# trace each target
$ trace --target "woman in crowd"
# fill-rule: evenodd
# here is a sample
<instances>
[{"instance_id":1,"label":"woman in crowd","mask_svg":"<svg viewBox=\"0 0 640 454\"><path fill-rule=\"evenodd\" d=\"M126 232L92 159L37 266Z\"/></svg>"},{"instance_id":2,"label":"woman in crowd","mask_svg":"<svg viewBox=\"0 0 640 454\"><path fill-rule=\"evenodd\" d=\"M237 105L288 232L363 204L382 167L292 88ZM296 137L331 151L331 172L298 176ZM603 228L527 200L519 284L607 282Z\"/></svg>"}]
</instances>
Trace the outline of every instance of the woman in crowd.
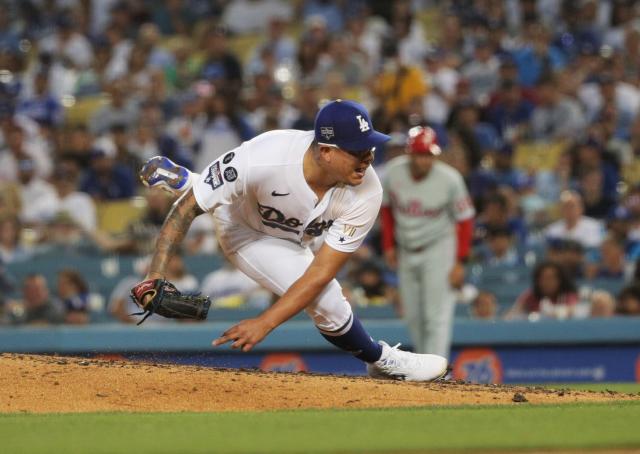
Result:
<instances>
[{"instance_id":1,"label":"woman in crowd","mask_svg":"<svg viewBox=\"0 0 640 454\"><path fill-rule=\"evenodd\" d=\"M552 262L542 262L535 268L531 287L523 292L505 315L505 319L517 319L528 318L532 320L539 318L555 318L559 319L570 318L573 314L574 306L579 302L575 284L568 276L564 269L559 264Z\"/></svg>"}]
</instances>

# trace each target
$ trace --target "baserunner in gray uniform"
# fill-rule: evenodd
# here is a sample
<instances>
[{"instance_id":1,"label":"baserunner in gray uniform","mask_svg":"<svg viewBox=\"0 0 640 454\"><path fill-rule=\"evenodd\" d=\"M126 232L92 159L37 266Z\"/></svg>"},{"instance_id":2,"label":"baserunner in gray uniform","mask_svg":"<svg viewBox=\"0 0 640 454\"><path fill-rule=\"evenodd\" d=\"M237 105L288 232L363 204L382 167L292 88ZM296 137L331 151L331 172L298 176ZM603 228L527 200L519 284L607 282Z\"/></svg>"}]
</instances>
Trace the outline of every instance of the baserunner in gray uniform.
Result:
<instances>
[{"instance_id":1,"label":"baserunner in gray uniform","mask_svg":"<svg viewBox=\"0 0 640 454\"><path fill-rule=\"evenodd\" d=\"M455 300L452 283L463 275L462 263L469 252L475 212L462 177L454 168L435 159L441 152L435 132L429 127L415 127L410 130L406 155L395 158L388 163L383 184L382 221L383 247L386 261L391 268L398 268L400 295L415 351L438 354L447 357L449 353Z\"/></svg>"}]
</instances>

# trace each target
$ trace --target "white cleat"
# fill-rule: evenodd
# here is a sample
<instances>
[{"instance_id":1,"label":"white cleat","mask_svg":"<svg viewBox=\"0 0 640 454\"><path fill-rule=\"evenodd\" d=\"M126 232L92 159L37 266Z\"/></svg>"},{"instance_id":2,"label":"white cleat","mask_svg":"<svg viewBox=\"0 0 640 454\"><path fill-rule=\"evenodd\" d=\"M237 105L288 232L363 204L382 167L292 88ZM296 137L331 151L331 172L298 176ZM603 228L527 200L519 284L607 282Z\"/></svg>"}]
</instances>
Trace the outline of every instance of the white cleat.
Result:
<instances>
[{"instance_id":1,"label":"white cleat","mask_svg":"<svg viewBox=\"0 0 640 454\"><path fill-rule=\"evenodd\" d=\"M377 361L373 363L367 363L367 371L370 377L374 378L410 381L433 381L442 378L447 374L448 368L448 363L447 359L441 356L432 354L420 354L399 350L400 343L391 348L385 341L378 341L383 349L381 358Z\"/></svg>"}]
</instances>

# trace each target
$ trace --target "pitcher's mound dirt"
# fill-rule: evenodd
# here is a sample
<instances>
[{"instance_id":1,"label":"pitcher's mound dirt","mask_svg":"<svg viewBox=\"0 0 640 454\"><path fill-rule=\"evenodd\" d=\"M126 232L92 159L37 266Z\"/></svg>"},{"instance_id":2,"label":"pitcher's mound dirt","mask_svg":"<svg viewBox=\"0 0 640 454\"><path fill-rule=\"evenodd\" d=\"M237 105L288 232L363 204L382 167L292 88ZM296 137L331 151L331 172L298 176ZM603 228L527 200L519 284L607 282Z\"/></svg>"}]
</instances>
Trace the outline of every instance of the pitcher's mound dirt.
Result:
<instances>
[{"instance_id":1,"label":"pitcher's mound dirt","mask_svg":"<svg viewBox=\"0 0 640 454\"><path fill-rule=\"evenodd\" d=\"M8 354L1 354L0 359L0 412L34 412L155 411L159 412L198 411L265 410L310 408L346 408L497 404L525 405L547 403L587 402L625 400L640 400L640 396L610 392L556 391L538 388L511 387L492 385L474 385L449 382L425 384L382 381L361 377L349 377L214 369L202 367L153 364L66 357Z\"/></svg>"}]
</instances>

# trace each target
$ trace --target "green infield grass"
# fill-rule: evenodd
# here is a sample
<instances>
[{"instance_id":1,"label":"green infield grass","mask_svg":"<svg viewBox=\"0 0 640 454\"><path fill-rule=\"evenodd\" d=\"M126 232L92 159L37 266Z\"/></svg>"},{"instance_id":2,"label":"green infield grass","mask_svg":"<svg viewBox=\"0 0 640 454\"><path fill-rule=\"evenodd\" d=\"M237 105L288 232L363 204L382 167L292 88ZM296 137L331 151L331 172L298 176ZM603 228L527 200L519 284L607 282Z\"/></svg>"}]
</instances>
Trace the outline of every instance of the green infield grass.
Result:
<instances>
[{"instance_id":1,"label":"green infield grass","mask_svg":"<svg viewBox=\"0 0 640 454\"><path fill-rule=\"evenodd\" d=\"M447 451L470 452L481 450L494 452L504 450L512 451L570 449L580 452L587 449L640 448L640 433L635 422L640 421L640 403L566 404L555 406L534 406L527 404L490 407L452 407L370 410L317 410L221 413L109 413L46 415L0 414L0 451L5 453L287 453L387 453Z\"/></svg>"}]
</instances>

